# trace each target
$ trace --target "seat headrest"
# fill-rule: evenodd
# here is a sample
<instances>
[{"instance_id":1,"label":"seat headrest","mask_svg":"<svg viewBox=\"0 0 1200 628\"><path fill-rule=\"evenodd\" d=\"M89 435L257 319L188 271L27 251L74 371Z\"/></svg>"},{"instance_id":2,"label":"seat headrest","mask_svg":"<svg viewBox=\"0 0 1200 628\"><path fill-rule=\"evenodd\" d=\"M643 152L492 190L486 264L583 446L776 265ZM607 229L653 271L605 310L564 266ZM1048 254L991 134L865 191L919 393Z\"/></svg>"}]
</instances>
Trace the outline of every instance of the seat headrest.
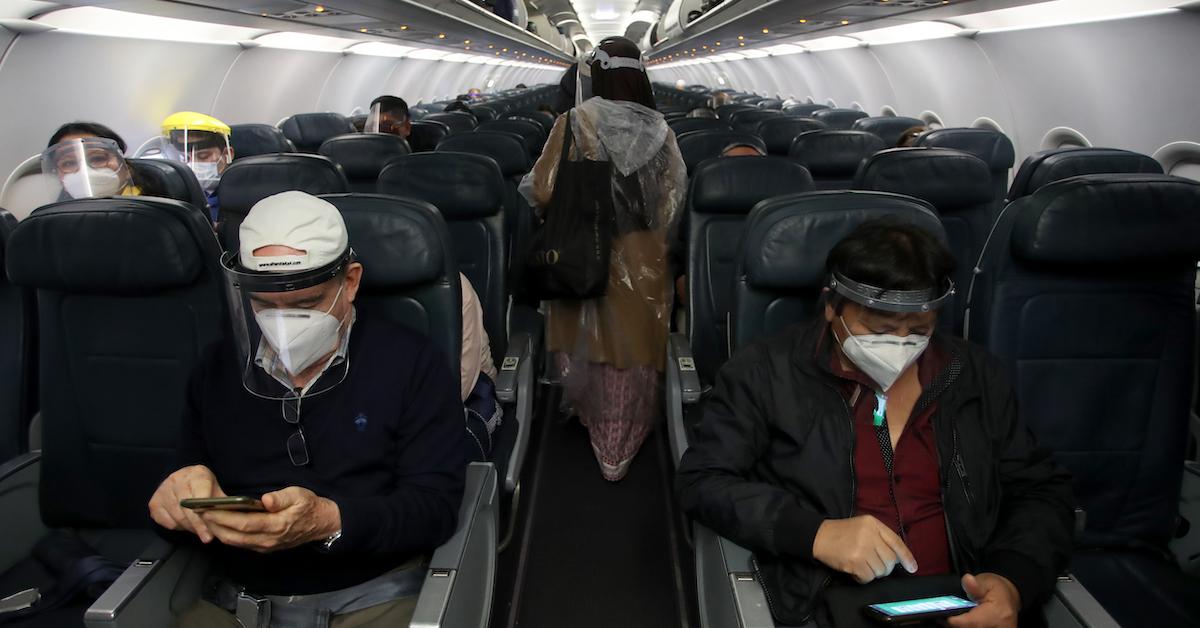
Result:
<instances>
[{"instance_id":1,"label":"seat headrest","mask_svg":"<svg viewBox=\"0 0 1200 628\"><path fill-rule=\"evenodd\" d=\"M339 114L330 112L296 114L284 119L280 124L280 129L287 138L293 142L297 149L304 152L315 153L323 141L334 136L356 132L350 120Z\"/></svg>"},{"instance_id":2,"label":"seat headrest","mask_svg":"<svg viewBox=\"0 0 1200 628\"><path fill-rule=\"evenodd\" d=\"M353 180L375 180L386 162L392 158L411 153L407 140L395 135L376 133L353 133L332 137L322 143L319 152L341 167L347 178Z\"/></svg>"},{"instance_id":3,"label":"seat headrest","mask_svg":"<svg viewBox=\"0 0 1200 628\"><path fill-rule=\"evenodd\" d=\"M934 205L939 212L947 213L996 201L990 171L985 163L973 155L950 149L922 148L896 148L878 152L867 159L857 172L853 187L857 189L892 192L922 199Z\"/></svg>"},{"instance_id":4,"label":"seat headrest","mask_svg":"<svg viewBox=\"0 0 1200 628\"><path fill-rule=\"evenodd\" d=\"M730 117L730 122L737 128L752 131L756 129L759 122L769 119L778 117L782 117L782 113L777 111L758 109L739 111L733 113Z\"/></svg>"},{"instance_id":5,"label":"seat headrest","mask_svg":"<svg viewBox=\"0 0 1200 628\"><path fill-rule=\"evenodd\" d=\"M462 152L488 156L498 165L504 178L509 178L524 175L532 168L532 161L526 144L520 135L506 131L478 130L469 134L458 134L447 137L438 144L437 151Z\"/></svg>"},{"instance_id":6,"label":"seat headrest","mask_svg":"<svg viewBox=\"0 0 1200 628\"><path fill-rule=\"evenodd\" d=\"M742 250L741 268L750 284L757 287L775 289L817 288L826 281L826 260L831 249L859 225L867 220L889 217L924 228L946 242L945 232L932 207L923 201L899 195L881 192L835 191L791 195L773 198L758 205L750 217Z\"/></svg>"},{"instance_id":7,"label":"seat headrest","mask_svg":"<svg viewBox=\"0 0 1200 628\"><path fill-rule=\"evenodd\" d=\"M720 119L728 120L732 113L739 111L757 109L754 106L741 103L732 103L723 105L717 107L716 111Z\"/></svg>"},{"instance_id":8,"label":"seat headrest","mask_svg":"<svg viewBox=\"0 0 1200 628\"><path fill-rule=\"evenodd\" d=\"M474 129L477 125L478 121L474 116L465 112L457 111L452 112L432 113L424 119L431 121L437 121L447 125L452 132L468 131Z\"/></svg>"},{"instance_id":9,"label":"seat headrest","mask_svg":"<svg viewBox=\"0 0 1200 628\"><path fill-rule=\"evenodd\" d=\"M450 128L444 123L433 120L418 120L412 122L410 134L407 139L413 152L433 151L441 140L450 134Z\"/></svg>"},{"instance_id":10,"label":"seat headrest","mask_svg":"<svg viewBox=\"0 0 1200 628\"><path fill-rule=\"evenodd\" d=\"M380 174L377 186L380 193L418 199L432 204L448 220L459 220L496 215L501 211L506 184L497 163L490 157L474 153L441 151L430 153L421 153L395 158L388 163Z\"/></svg>"},{"instance_id":11,"label":"seat headrest","mask_svg":"<svg viewBox=\"0 0 1200 628\"><path fill-rule=\"evenodd\" d=\"M815 112L831 108L827 106L813 103L796 104L783 107L784 114L800 117L811 117Z\"/></svg>"},{"instance_id":12,"label":"seat headrest","mask_svg":"<svg viewBox=\"0 0 1200 628\"><path fill-rule=\"evenodd\" d=\"M1013 166L1015 154L1011 140L1003 133L989 129L971 128L943 128L925 132L916 141L916 146L922 146L954 149L974 155L984 161L993 172L1005 172Z\"/></svg>"},{"instance_id":13,"label":"seat headrest","mask_svg":"<svg viewBox=\"0 0 1200 628\"><path fill-rule=\"evenodd\" d=\"M1041 187L1053 182L1078 175L1129 173L1162 174L1162 166L1149 156L1130 151L1107 148L1064 148L1038 152L1026 158L1014 178L1008 197L1010 202L1034 192Z\"/></svg>"},{"instance_id":14,"label":"seat headrest","mask_svg":"<svg viewBox=\"0 0 1200 628\"><path fill-rule=\"evenodd\" d=\"M679 135L677 141L681 154L689 173L702 161L719 156L723 150L731 144L740 143L749 144L758 147L765 152L766 146L762 138L750 133L737 131L705 130L699 130Z\"/></svg>"},{"instance_id":15,"label":"seat headrest","mask_svg":"<svg viewBox=\"0 0 1200 628\"><path fill-rule=\"evenodd\" d=\"M192 285L205 267L204 255L218 255L215 239L207 220L192 206L167 199L124 197L116 198L71 200L41 207L19 224L10 236L5 254L8 276L13 283L33 288L78 293L125 295L136 295ZM208 252L198 236L214 238Z\"/></svg>"},{"instance_id":16,"label":"seat headrest","mask_svg":"<svg viewBox=\"0 0 1200 628\"><path fill-rule=\"evenodd\" d=\"M922 120L915 118L899 116L880 116L876 117L866 117L858 119L854 122L851 128L876 134L881 137L887 146L895 147L903 132L913 127L924 127L926 123Z\"/></svg>"},{"instance_id":17,"label":"seat headrest","mask_svg":"<svg viewBox=\"0 0 1200 628\"><path fill-rule=\"evenodd\" d=\"M1010 206L1005 212L1016 212L1010 239L1013 256L1031 264L1078 267L1082 269L1188 267L1194 268L1200 252L1200 183L1175 176L1146 174L1109 174L1077 176L1047 185Z\"/></svg>"},{"instance_id":18,"label":"seat headrest","mask_svg":"<svg viewBox=\"0 0 1200 628\"><path fill-rule=\"evenodd\" d=\"M791 116L777 116L762 120L758 123L757 132L766 142L768 153L774 155L787 155L795 137L807 131L827 129L825 124L814 119Z\"/></svg>"},{"instance_id":19,"label":"seat headrest","mask_svg":"<svg viewBox=\"0 0 1200 628\"><path fill-rule=\"evenodd\" d=\"M168 198L188 203L201 210L206 210L207 198L191 169L185 164L171 160L161 159L144 159L128 158L127 161L142 186L142 195Z\"/></svg>"},{"instance_id":20,"label":"seat headrest","mask_svg":"<svg viewBox=\"0 0 1200 628\"><path fill-rule=\"evenodd\" d=\"M838 130L818 130L802 133L793 140L789 155L807 167L811 174L816 177L830 177L849 178L853 176L863 160L886 147L882 139L873 134L862 131Z\"/></svg>"},{"instance_id":21,"label":"seat headrest","mask_svg":"<svg viewBox=\"0 0 1200 628\"><path fill-rule=\"evenodd\" d=\"M295 147L278 128L265 124L237 124L231 126L230 142L234 153L235 160L256 155L289 152L295 152Z\"/></svg>"},{"instance_id":22,"label":"seat headrest","mask_svg":"<svg viewBox=\"0 0 1200 628\"><path fill-rule=\"evenodd\" d=\"M726 121L715 118L697 118L693 117L670 121L668 125L674 133L678 136L689 132L701 130L732 130L732 126Z\"/></svg>"},{"instance_id":23,"label":"seat headrest","mask_svg":"<svg viewBox=\"0 0 1200 628\"><path fill-rule=\"evenodd\" d=\"M868 117L867 113L859 110L838 108L829 108L819 110L813 113L812 117L825 123L832 129L838 129L847 130L851 129L855 121L859 119Z\"/></svg>"},{"instance_id":24,"label":"seat headrest","mask_svg":"<svg viewBox=\"0 0 1200 628\"><path fill-rule=\"evenodd\" d=\"M691 176L689 198L693 210L697 212L720 214L747 214L759 201L779 195L812 191L814 186L811 176L804 167L792 160L780 157L747 157L719 157L708 160L698 165Z\"/></svg>"},{"instance_id":25,"label":"seat headrest","mask_svg":"<svg viewBox=\"0 0 1200 628\"><path fill-rule=\"evenodd\" d=\"M340 209L346 225L349 241L363 267L363 285L366 290L393 289L435 281L448 275L447 263L451 259L446 250L448 239L445 225L437 210L427 203L419 200L369 194L336 194L320 196Z\"/></svg>"},{"instance_id":26,"label":"seat headrest","mask_svg":"<svg viewBox=\"0 0 1200 628\"><path fill-rule=\"evenodd\" d=\"M273 154L256 156L234 161L222 175L218 185L221 215L234 215L245 216L259 200L283 191L298 190L313 194L340 193L346 191L347 183L341 168L324 156L304 154Z\"/></svg>"}]
</instances>

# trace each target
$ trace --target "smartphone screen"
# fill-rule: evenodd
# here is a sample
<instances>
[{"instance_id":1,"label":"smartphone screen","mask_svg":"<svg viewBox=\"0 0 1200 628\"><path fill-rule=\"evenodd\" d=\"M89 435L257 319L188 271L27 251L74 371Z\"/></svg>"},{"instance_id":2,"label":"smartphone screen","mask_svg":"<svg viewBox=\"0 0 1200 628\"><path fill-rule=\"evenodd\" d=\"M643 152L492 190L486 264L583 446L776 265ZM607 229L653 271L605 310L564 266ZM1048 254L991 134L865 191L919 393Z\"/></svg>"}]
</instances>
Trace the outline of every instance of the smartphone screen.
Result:
<instances>
[{"instance_id":1,"label":"smartphone screen","mask_svg":"<svg viewBox=\"0 0 1200 628\"><path fill-rule=\"evenodd\" d=\"M265 512L265 508L259 499L241 496L201 498L184 499L180 501L180 507L197 510L208 509L215 509L256 512Z\"/></svg>"},{"instance_id":2,"label":"smartphone screen","mask_svg":"<svg viewBox=\"0 0 1200 628\"><path fill-rule=\"evenodd\" d=\"M974 608L977 604L960 596L943 596L899 601L869 605L867 608L883 618L914 618L918 616L926 618L947 616L960 614Z\"/></svg>"}]
</instances>

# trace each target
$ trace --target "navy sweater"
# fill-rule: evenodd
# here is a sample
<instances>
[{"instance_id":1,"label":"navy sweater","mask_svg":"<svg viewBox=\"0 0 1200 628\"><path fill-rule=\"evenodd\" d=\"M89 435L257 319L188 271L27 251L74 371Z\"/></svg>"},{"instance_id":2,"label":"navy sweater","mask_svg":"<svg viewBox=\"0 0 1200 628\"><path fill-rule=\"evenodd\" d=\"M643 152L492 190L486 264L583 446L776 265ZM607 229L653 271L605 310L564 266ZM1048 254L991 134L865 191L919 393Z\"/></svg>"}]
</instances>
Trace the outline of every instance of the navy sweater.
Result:
<instances>
[{"instance_id":1,"label":"navy sweater","mask_svg":"<svg viewBox=\"0 0 1200 628\"><path fill-rule=\"evenodd\" d=\"M298 595L342 589L368 580L419 554L429 553L453 534L463 490L467 451L458 375L450 371L445 359L426 337L369 315L359 306L348 353L350 368L345 380L325 393L302 399L300 417L312 462L306 467L295 467L290 460L284 443L295 429L282 419L281 402L258 398L245 390L229 342L204 359L191 381L181 444L181 466L203 464L211 468L226 494L257 496L292 485L304 487L339 504L343 534L330 553L318 552L316 543L266 555L222 545L215 539L208 549L227 577L257 594Z\"/></svg>"}]
</instances>

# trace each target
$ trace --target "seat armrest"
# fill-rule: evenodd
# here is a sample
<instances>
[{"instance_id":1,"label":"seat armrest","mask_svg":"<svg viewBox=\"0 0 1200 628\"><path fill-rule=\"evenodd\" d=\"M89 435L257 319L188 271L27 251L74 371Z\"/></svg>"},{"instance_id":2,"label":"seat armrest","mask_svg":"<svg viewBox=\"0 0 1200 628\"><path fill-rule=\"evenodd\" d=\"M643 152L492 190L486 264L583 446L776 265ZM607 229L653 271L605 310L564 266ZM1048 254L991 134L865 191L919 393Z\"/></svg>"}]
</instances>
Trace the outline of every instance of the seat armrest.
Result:
<instances>
[{"instance_id":1,"label":"seat armrest","mask_svg":"<svg viewBox=\"0 0 1200 628\"><path fill-rule=\"evenodd\" d=\"M753 570L752 553L696 523L694 527L695 564L701 625L707 628L734 626L741 628L774 628L774 622L765 593Z\"/></svg>"},{"instance_id":2,"label":"seat armrest","mask_svg":"<svg viewBox=\"0 0 1200 628\"><path fill-rule=\"evenodd\" d=\"M503 483L504 493L510 495L515 492L519 483L524 462L528 449L532 425L536 382L534 356L539 354L540 335L523 332L518 332L511 335L507 353L498 371L497 384L497 397L503 403L515 403L514 417L517 423L517 434L509 458Z\"/></svg>"},{"instance_id":3,"label":"seat armrest","mask_svg":"<svg viewBox=\"0 0 1200 628\"><path fill-rule=\"evenodd\" d=\"M414 628L485 628L490 615L496 565L498 480L495 468L491 463L471 463L468 467L465 491L454 535L434 552L410 625Z\"/></svg>"},{"instance_id":4,"label":"seat armrest","mask_svg":"<svg viewBox=\"0 0 1200 628\"><path fill-rule=\"evenodd\" d=\"M39 498L41 452L28 452L0 464L0 512L4 523L0 526L4 532L0 537L0 573L3 573L28 556L35 543L49 531L40 518ZM0 595L6 595L12 591Z\"/></svg>"},{"instance_id":5,"label":"seat armrest","mask_svg":"<svg viewBox=\"0 0 1200 628\"><path fill-rule=\"evenodd\" d=\"M1059 577L1054 594L1045 607L1046 617L1050 626L1078 626L1082 628L1120 628L1118 623L1106 612L1102 606L1070 573Z\"/></svg>"},{"instance_id":6,"label":"seat armrest","mask_svg":"<svg viewBox=\"0 0 1200 628\"><path fill-rule=\"evenodd\" d=\"M701 387L690 344L686 336L675 333L669 335L665 367L668 438L673 462L676 466L681 457L688 447L687 432L684 416L684 406L696 403L701 396Z\"/></svg>"},{"instance_id":7,"label":"seat armrest","mask_svg":"<svg viewBox=\"0 0 1200 628\"><path fill-rule=\"evenodd\" d=\"M176 614L185 611L199 600L203 584L208 574L208 560L203 553L194 549L174 546L163 540L157 540L149 546L85 612L84 621L87 628L136 628L144 626L168 626L177 624Z\"/></svg>"}]
</instances>

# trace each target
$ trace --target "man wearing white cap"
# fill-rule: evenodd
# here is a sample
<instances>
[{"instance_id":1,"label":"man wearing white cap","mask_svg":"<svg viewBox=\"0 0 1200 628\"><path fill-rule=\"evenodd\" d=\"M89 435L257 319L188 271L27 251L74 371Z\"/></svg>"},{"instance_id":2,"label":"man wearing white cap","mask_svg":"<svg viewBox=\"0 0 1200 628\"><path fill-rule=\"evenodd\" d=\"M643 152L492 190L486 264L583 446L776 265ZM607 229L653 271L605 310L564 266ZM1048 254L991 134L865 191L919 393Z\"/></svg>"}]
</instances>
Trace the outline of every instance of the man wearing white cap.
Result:
<instances>
[{"instance_id":1,"label":"man wearing white cap","mask_svg":"<svg viewBox=\"0 0 1200 628\"><path fill-rule=\"evenodd\" d=\"M253 207L240 228L240 248L222 257L229 285L234 337L206 357L191 381L180 448L182 467L164 480L149 503L151 517L178 542L203 542L217 569L203 601L185 613L181 626L327 626L332 617L338 626L408 625L424 575L423 559L453 533L463 489L466 446L458 379L429 340L354 306L364 267L355 260L341 215L332 204L302 192L287 192L264 199ZM228 497L244 498L231 505L181 500Z\"/></svg>"}]
</instances>

